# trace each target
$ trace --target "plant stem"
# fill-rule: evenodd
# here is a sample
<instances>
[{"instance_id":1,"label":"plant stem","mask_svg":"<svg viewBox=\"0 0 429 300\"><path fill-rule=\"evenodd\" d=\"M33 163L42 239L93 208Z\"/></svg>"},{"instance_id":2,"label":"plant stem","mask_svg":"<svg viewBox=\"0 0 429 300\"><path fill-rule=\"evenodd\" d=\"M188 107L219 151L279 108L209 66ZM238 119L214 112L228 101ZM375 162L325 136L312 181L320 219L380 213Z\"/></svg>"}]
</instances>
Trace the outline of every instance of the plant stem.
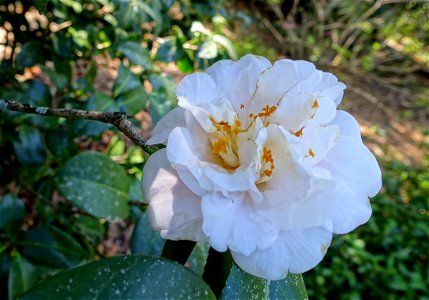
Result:
<instances>
[{"instance_id":1,"label":"plant stem","mask_svg":"<svg viewBox=\"0 0 429 300\"><path fill-rule=\"evenodd\" d=\"M146 150L150 150L154 152L159 149L153 146L146 145L146 141L136 129L132 125L127 114L120 112L110 112L88 111L76 109L51 108L47 107L36 107L26 104L20 103L13 101L0 100L0 110L9 110L24 113L39 114L37 115L60 117L68 119L76 119L93 120L111 124L117 127L119 131L120 131L136 144Z\"/></svg>"},{"instance_id":2,"label":"plant stem","mask_svg":"<svg viewBox=\"0 0 429 300\"><path fill-rule=\"evenodd\" d=\"M219 252L212 248L210 248L208 256L202 277L205 282L210 286L213 292L219 299L221 295L224 288L232 266L233 261L232 256L229 250L225 252Z\"/></svg>"},{"instance_id":3,"label":"plant stem","mask_svg":"<svg viewBox=\"0 0 429 300\"><path fill-rule=\"evenodd\" d=\"M181 264L184 265L188 259L190 255L196 244L196 242L192 241L184 240L178 241L166 240L162 252L162 257L176 261Z\"/></svg>"}]
</instances>

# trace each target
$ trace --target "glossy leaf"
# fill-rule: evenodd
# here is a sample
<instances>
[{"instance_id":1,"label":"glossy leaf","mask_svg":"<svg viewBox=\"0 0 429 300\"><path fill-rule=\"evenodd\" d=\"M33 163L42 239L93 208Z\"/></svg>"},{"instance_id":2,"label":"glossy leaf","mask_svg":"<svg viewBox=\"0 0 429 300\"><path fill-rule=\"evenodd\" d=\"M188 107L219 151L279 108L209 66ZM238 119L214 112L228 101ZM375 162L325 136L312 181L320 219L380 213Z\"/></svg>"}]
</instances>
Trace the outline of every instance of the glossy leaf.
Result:
<instances>
[{"instance_id":1,"label":"glossy leaf","mask_svg":"<svg viewBox=\"0 0 429 300\"><path fill-rule=\"evenodd\" d=\"M69 270L47 279L24 295L21 299L48 299L61 298L80 299L84 298L93 299L161 299L173 298L182 299L215 299L208 286L203 282L201 278L188 269L174 262L165 259L139 255L130 255L126 256L113 257L93 262L84 266Z\"/></svg>"},{"instance_id":2,"label":"glossy leaf","mask_svg":"<svg viewBox=\"0 0 429 300\"><path fill-rule=\"evenodd\" d=\"M86 152L78 155L68 161L61 171L57 179L57 185L61 193L70 201L96 217L111 219L124 218L129 214L128 197L128 193L130 181L124 169L114 162L108 156L95 152Z\"/></svg>"},{"instance_id":3,"label":"glossy leaf","mask_svg":"<svg viewBox=\"0 0 429 300\"><path fill-rule=\"evenodd\" d=\"M288 274L284 280L272 281L257 277L243 271L239 267L234 264L232 268L225 287L222 294L221 299L227 300L228 299L291 299L295 300L304 299L308 299L303 279L301 274Z\"/></svg>"},{"instance_id":4,"label":"glossy leaf","mask_svg":"<svg viewBox=\"0 0 429 300\"><path fill-rule=\"evenodd\" d=\"M141 83L137 77L128 68L122 64L119 67L118 71L118 75L113 88L113 95L116 97L121 94L136 88L140 86L142 84Z\"/></svg>"},{"instance_id":5,"label":"glossy leaf","mask_svg":"<svg viewBox=\"0 0 429 300\"><path fill-rule=\"evenodd\" d=\"M19 134L19 140L12 143L14 147L16 156L18 160L21 164L25 166L32 165L39 165L44 163L46 154L40 131L36 128L24 125L20 127Z\"/></svg>"},{"instance_id":6,"label":"glossy leaf","mask_svg":"<svg viewBox=\"0 0 429 300\"><path fill-rule=\"evenodd\" d=\"M149 51L141 45L139 43L131 41L126 42L119 45L118 50L123 53L125 57L126 57L134 64L139 65L145 68L146 69L151 69L152 67L152 60L151 60Z\"/></svg>"},{"instance_id":7,"label":"glossy leaf","mask_svg":"<svg viewBox=\"0 0 429 300\"><path fill-rule=\"evenodd\" d=\"M143 85L140 85L135 88L126 92L121 94L116 100L119 106L121 106L125 107L126 111L125 112L130 115L134 115L140 112L145 109L146 105L146 101L147 95Z\"/></svg>"},{"instance_id":8,"label":"glossy leaf","mask_svg":"<svg viewBox=\"0 0 429 300\"><path fill-rule=\"evenodd\" d=\"M41 45L39 42L35 41L29 41L23 45L15 60L16 68L20 70L24 70L24 68L31 67L40 62L43 62L43 57L41 54Z\"/></svg>"},{"instance_id":9,"label":"glossy leaf","mask_svg":"<svg viewBox=\"0 0 429 300\"><path fill-rule=\"evenodd\" d=\"M11 194L5 194L0 201L0 229L11 226L15 225L20 226L24 219L24 204L22 200L15 196Z\"/></svg>"},{"instance_id":10,"label":"glossy leaf","mask_svg":"<svg viewBox=\"0 0 429 300\"><path fill-rule=\"evenodd\" d=\"M10 266L8 278L8 287L9 299L15 299L37 283L37 281L46 276L46 274L53 269L50 269L38 266L32 264L20 255L20 254L16 252L13 254L14 258Z\"/></svg>"},{"instance_id":11,"label":"glossy leaf","mask_svg":"<svg viewBox=\"0 0 429 300\"><path fill-rule=\"evenodd\" d=\"M30 261L38 265L55 268L65 268L73 266L88 258L88 254L82 247L76 239L66 232L55 227L51 226L44 226L32 229L26 232L19 243L20 247L20 252Z\"/></svg>"},{"instance_id":12,"label":"glossy leaf","mask_svg":"<svg viewBox=\"0 0 429 300\"><path fill-rule=\"evenodd\" d=\"M153 230L150 224L147 215L146 211L140 218L135 227L131 239L131 243L130 247L133 254L140 254L160 256L165 242L165 240L161 238L159 233Z\"/></svg>"}]
</instances>

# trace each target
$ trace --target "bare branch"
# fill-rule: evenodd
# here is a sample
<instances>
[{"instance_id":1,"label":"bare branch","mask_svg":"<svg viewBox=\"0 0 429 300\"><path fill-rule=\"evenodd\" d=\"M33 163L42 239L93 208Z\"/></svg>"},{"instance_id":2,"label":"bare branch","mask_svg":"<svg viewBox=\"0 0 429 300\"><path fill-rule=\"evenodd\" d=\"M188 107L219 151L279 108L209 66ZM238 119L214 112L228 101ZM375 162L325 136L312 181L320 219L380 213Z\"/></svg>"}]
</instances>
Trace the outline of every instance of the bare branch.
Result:
<instances>
[{"instance_id":1,"label":"bare branch","mask_svg":"<svg viewBox=\"0 0 429 300\"><path fill-rule=\"evenodd\" d=\"M36 107L26 104L20 103L13 101L0 100L0 110L7 110L25 113L30 113L45 116L49 116L60 117L68 119L72 119L93 120L98 121L116 126L120 131L136 144L141 147L146 151L152 152L158 149L155 147L146 145L146 141L136 129L132 125L127 114L120 112L109 112L89 111L74 109L70 109L42 107Z\"/></svg>"}]
</instances>

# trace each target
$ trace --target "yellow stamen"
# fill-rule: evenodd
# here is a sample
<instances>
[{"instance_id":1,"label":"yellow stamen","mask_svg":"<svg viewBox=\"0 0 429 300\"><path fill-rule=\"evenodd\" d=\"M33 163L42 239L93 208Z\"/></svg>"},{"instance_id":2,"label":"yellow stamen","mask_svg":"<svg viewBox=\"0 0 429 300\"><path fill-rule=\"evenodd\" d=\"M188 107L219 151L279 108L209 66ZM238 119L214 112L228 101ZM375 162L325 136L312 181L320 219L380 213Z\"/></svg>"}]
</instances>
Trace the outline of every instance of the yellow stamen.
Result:
<instances>
[{"instance_id":1,"label":"yellow stamen","mask_svg":"<svg viewBox=\"0 0 429 300\"><path fill-rule=\"evenodd\" d=\"M315 155L312 149L310 148L308 152L310 156L314 158L315 156Z\"/></svg>"},{"instance_id":2,"label":"yellow stamen","mask_svg":"<svg viewBox=\"0 0 429 300\"><path fill-rule=\"evenodd\" d=\"M305 127L302 128L293 134L296 135L294 136L300 137L304 134L302 132L304 128Z\"/></svg>"},{"instance_id":3,"label":"yellow stamen","mask_svg":"<svg viewBox=\"0 0 429 300\"><path fill-rule=\"evenodd\" d=\"M313 105L312 103L312 108L315 109L319 108L319 104L317 100L314 100Z\"/></svg>"}]
</instances>

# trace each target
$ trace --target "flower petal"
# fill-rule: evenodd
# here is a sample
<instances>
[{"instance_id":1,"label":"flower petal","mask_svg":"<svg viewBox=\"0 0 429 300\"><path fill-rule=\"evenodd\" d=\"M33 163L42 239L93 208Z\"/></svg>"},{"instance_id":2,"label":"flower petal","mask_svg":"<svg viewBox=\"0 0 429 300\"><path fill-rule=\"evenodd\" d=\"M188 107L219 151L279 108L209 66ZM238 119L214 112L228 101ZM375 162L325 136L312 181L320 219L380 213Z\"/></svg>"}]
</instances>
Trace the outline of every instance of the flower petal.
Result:
<instances>
[{"instance_id":1,"label":"flower petal","mask_svg":"<svg viewBox=\"0 0 429 300\"><path fill-rule=\"evenodd\" d=\"M278 231L268 222L256 222L250 217L253 213L252 202L250 199L246 199L246 193L241 193L237 194L232 198L227 198L217 193L215 194L208 194L202 197L203 230L208 238L210 243L216 250L221 252L226 251L228 247L233 251L237 251L245 255L248 255L257 248L263 249L272 244L277 237Z\"/></svg>"},{"instance_id":2,"label":"flower petal","mask_svg":"<svg viewBox=\"0 0 429 300\"><path fill-rule=\"evenodd\" d=\"M340 127L341 134L344 135L352 137L356 139L361 142L362 142L362 138L360 133L360 129L359 125L354 117L348 113L344 111L340 110L338 110L335 119L330 123L333 125L339 125Z\"/></svg>"},{"instance_id":3,"label":"flower petal","mask_svg":"<svg viewBox=\"0 0 429 300\"><path fill-rule=\"evenodd\" d=\"M177 240L184 239L198 241L207 240L202 230L201 198L189 190L181 181L178 177L176 172L170 165L166 157L166 149L161 149L151 156L146 163L143 171L142 180L142 188L145 200L149 203L148 212L150 223L155 230L161 231L161 235L165 238Z\"/></svg>"},{"instance_id":4,"label":"flower petal","mask_svg":"<svg viewBox=\"0 0 429 300\"><path fill-rule=\"evenodd\" d=\"M210 161L210 152L207 148L208 142L191 135L189 131L185 128L178 127L171 132L167 146L167 155L169 160L172 164L185 184L193 184L197 182L202 190L209 192L213 192L218 191L227 194L230 192L257 190L255 185L256 177L256 171L252 169L255 166L241 166L231 173L218 165ZM188 181L191 174L194 179L193 181ZM184 176L181 174L187 174Z\"/></svg>"},{"instance_id":5,"label":"flower petal","mask_svg":"<svg viewBox=\"0 0 429 300\"><path fill-rule=\"evenodd\" d=\"M232 125L237 117L237 115L231 104L220 93L211 77L205 73L195 73L185 77L179 85L178 85L176 93L178 98L178 105L190 111L203 128L208 132L215 131L215 127L213 126L212 119L218 122L224 121Z\"/></svg>"},{"instance_id":6,"label":"flower petal","mask_svg":"<svg viewBox=\"0 0 429 300\"><path fill-rule=\"evenodd\" d=\"M329 99L335 103L338 106L340 103L344 94L343 91L346 88L345 84L338 81L337 77L330 73L326 72L322 72L322 78L313 88L313 93L320 97L324 97Z\"/></svg>"},{"instance_id":7,"label":"flower petal","mask_svg":"<svg viewBox=\"0 0 429 300\"><path fill-rule=\"evenodd\" d=\"M382 183L381 178L381 170L374 156L364 144L349 136L341 135L336 145L331 149L326 157L320 164L320 166L330 171L334 180L341 182L351 190L358 195L360 194L372 197L376 195L380 191Z\"/></svg>"},{"instance_id":8,"label":"flower petal","mask_svg":"<svg viewBox=\"0 0 429 300\"><path fill-rule=\"evenodd\" d=\"M228 99L237 113L241 112L247 105L255 91L257 81L261 72L270 67L271 63L264 57L252 55L246 55L237 61L225 60L219 61L205 71L210 75L216 84L217 88L221 91L222 95Z\"/></svg>"},{"instance_id":9,"label":"flower petal","mask_svg":"<svg viewBox=\"0 0 429 300\"><path fill-rule=\"evenodd\" d=\"M312 63L304 61L294 61L285 59L277 61L272 67L265 70L260 76L255 93L251 99L249 112L256 114L260 112L266 105L277 105L278 103L294 86L308 77L316 70L314 65Z\"/></svg>"},{"instance_id":10,"label":"flower petal","mask_svg":"<svg viewBox=\"0 0 429 300\"><path fill-rule=\"evenodd\" d=\"M333 202L334 209L331 210L331 214L328 219L329 221L324 224L324 227L334 233L339 234L347 233L353 230L357 227L367 222L372 213L372 209L368 197L362 194L357 194L344 185L338 184L336 188L331 192L332 196L326 199Z\"/></svg>"},{"instance_id":11,"label":"flower petal","mask_svg":"<svg viewBox=\"0 0 429 300\"><path fill-rule=\"evenodd\" d=\"M285 231L281 231L276 241L268 249L256 249L249 255L245 255L239 252L231 251L235 261L243 270L253 275L272 280L279 280L285 278L288 272L295 273L302 273L307 271L317 265L322 260L331 241L332 233L320 227L313 227L304 229Z\"/></svg>"},{"instance_id":12,"label":"flower petal","mask_svg":"<svg viewBox=\"0 0 429 300\"><path fill-rule=\"evenodd\" d=\"M152 132L152 136L147 142L147 144L151 145L155 144L166 143L168 139L168 136L174 128L179 127L184 127L189 128L194 131L201 131L199 133L195 132L195 134L202 134L201 132L202 128L196 121L191 113L185 109L181 107L177 107L172 110L168 113L157 123Z\"/></svg>"}]
</instances>

